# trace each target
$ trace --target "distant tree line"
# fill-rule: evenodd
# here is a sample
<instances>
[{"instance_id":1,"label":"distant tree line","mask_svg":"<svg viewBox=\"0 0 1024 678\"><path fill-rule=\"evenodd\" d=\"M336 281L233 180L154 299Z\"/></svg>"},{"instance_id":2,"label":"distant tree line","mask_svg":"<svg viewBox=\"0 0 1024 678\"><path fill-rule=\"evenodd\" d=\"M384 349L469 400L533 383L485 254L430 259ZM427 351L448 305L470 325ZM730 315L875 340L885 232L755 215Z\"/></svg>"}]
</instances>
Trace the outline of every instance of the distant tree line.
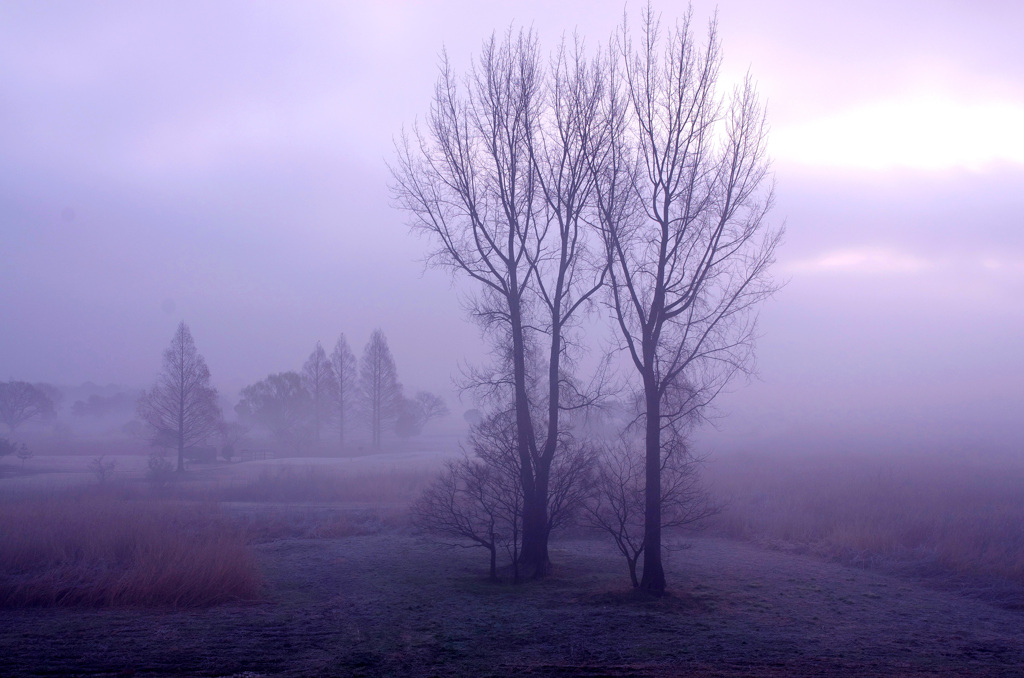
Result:
<instances>
[{"instance_id":1,"label":"distant tree line","mask_svg":"<svg viewBox=\"0 0 1024 678\"><path fill-rule=\"evenodd\" d=\"M441 397L422 391L407 397L399 380L396 364L383 331L377 328L371 335L358 362L353 354L344 334L340 335L329 356L319 341L300 370L273 374L243 389L236 410L242 424L268 432L279 444L295 449L321 445L332 431L337 446L343 449L351 445L354 439L365 437L373 450L380 450L385 435L391 432L402 438L417 436L428 422L447 415L448 411Z\"/></svg>"},{"instance_id":2,"label":"distant tree line","mask_svg":"<svg viewBox=\"0 0 1024 678\"><path fill-rule=\"evenodd\" d=\"M406 397L386 337L380 329L373 332L358 363L342 333L329 357L319 341L299 371L278 372L242 389L236 409L238 422L225 422L205 359L197 350L188 325L181 322L165 352L156 384L138 398L137 413L146 428L146 435L157 448L176 450L178 472L184 471L188 451L219 436L223 443L222 454L230 460L245 432L265 433L282 449L295 453L321 449L324 444L344 450L355 435L365 435L373 450L380 450L384 435L391 432L403 438L418 435L428 422L449 413L441 397L422 391ZM334 443L325 442L332 429ZM95 406L101 409L107 401L96 401ZM82 407L94 405L91 400Z\"/></svg>"}]
</instances>

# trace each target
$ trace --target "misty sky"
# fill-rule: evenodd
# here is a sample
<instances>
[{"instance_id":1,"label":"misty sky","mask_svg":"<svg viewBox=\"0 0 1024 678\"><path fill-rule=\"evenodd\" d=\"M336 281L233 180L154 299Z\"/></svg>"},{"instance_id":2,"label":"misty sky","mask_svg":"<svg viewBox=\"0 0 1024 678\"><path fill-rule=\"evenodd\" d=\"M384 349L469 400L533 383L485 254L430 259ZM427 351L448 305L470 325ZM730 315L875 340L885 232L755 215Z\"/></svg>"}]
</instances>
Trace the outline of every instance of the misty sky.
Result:
<instances>
[{"instance_id":1,"label":"misty sky","mask_svg":"<svg viewBox=\"0 0 1024 678\"><path fill-rule=\"evenodd\" d=\"M427 111L442 45L462 71L484 38L514 22L535 27L547 47L575 29L596 47L622 17L622 2L5 2L0 9L0 377L67 384L87 381L142 386L152 381L178 320L187 321L219 387L227 394L272 372L299 368L318 338L329 348L343 330L358 354L374 326L384 328L407 386L444 391L461 362L481 355L477 329L466 321L447 275L423 267L424 243L408 233L404 215L390 206L387 168L393 137ZM788 228L776 272L788 285L763 309L758 381L722 398L718 446L765 443L839 447L882 439L908 445L1023 444L1024 432L1024 2L965 2L761 2L720 2L725 81L733 81L750 69L768 103L779 200L773 218ZM670 18L685 10L681 2L655 3ZM699 25L711 15L714 3L694 4Z\"/></svg>"}]
</instances>

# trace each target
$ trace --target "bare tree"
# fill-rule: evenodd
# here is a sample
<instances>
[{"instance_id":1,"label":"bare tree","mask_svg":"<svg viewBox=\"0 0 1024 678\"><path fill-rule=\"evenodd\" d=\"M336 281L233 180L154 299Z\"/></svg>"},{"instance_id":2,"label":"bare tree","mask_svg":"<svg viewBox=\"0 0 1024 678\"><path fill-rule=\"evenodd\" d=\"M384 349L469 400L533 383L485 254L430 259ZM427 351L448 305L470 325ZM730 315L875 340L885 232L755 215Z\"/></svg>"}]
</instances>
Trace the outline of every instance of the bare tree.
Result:
<instances>
[{"instance_id":1,"label":"bare tree","mask_svg":"<svg viewBox=\"0 0 1024 678\"><path fill-rule=\"evenodd\" d=\"M568 339L581 311L601 286L604 259L595 268L588 259L586 219L591 208L594 180L586 157L597 121L599 80L579 49L559 51L549 72L544 70L534 34L509 31L502 42L493 36L461 86L445 56L425 132L416 129L399 143L397 166L393 168L394 192L400 205L411 213L413 227L430 235L436 245L430 261L476 283L478 292L469 310L492 340L499 361L493 370L471 374L475 386L502 386L499 408L510 407L515 414L517 452L524 509L522 562L537 577L548 571L548 515L551 468L559 449L560 422L572 343ZM543 359L533 375L527 357L534 346ZM531 399L531 385L543 380L541 400Z\"/></svg>"},{"instance_id":2,"label":"bare tree","mask_svg":"<svg viewBox=\"0 0 1024 678\"><path fill-rule=\"evenodd\" d=\"M621 65L608 61L602 133L591 154L609 270L609 286L615 320L642 389L645 420L645 493L644 566L640 587L659 595L666 587L661 557L663 432L698 417L734 375L752 370L756 320L755 307L775 290L768 274L782 230L767 225L766 215L774 199L765 147L767 123L750 77L725 100L716 91L721 56L715 21L710 24L706 44L698 46L692 35L690 15L663 34L658 17L648 5L636 44L625 22L617 40Z\"/></svg>"},{"instance_id":3,"label":"bare tree","mask_svg":"<svg viewBox=\"0 0 1024 678\"><path fill-rule=\"evenodd\" d=\"M620 552L626 559L632 586L638 589L637 564L645 549L645 492L646 478L643 439L632 431L627 431L614 443L603 447L598 464L594 491L588 498L586 513L591 525L609 534ZM678 436L672 435L664 439L660 473L661 489L661 526L663 530L693 525L719 512L702 480L700 469L703 460L692 455L690 450Z\"/></svg>"},{"instance_id":4,"label":"bare tree","mask_svg":"<svg viewBox=\"0 0 1024 678\"><path fill-rule=\"evenodd\" d=\"M222 418L216 391L210 384L210 373L204 358L198 353L188 326L181 321L163 357L163 366L155 385L139 397L137 408L139 417L148 427L153 442L171 440L178 451L177 472L184 472L184 448L200 444L218 431Z\"/></svg>"},{"instance_id":5,"label":"bare tree","mask_svg":"<svg viewBox=\"0 0 1024 678\"><path fill-rule=\"evenodd\" d=\"M0 421L7 425L8 429L12 434L19 426L35 418L46 419L55 416L55 409L54 400L41 388L26 382L16 381L0 382Z\"/></svg>"},{"instance_id":6,"label":"bare tree","mask_svg":"<svg viewBox=\"0 0 1024 678\"><path fill-rule=\"evenodd\" d=\"M111 478L116 467L116 460L105 461L105 454L92 459L89 464L89 468L100 484L104 484L107 480Z\"/></svg>"},{"instance_id":7,"label":"bare tree","mask_svg":"<svg viewBox=\"0 0 1024 678\"><path fill-rule=\"evenodd\" d=\"M33 452L23 443L17 443L4 438L0 437L0 459L10 454L15 454L22 462L23 468L25 460L33 456Z\"/></svg>"},{"instance_id":8,"label":"bare tree","mask_svg":"<svg viewBox=\"0 0 1024 678\"><path fill-rule=\"evenodd\" d=\"M442 475L413 507L417 524L429 532L466 540L487 548L491 554L491 579L497 578L496 555L499 550L505 550L511 563L513 581L519 581L521 573L521 549L523 533L524 510L514 411L495 412L473 426L468 441L472 454L448 465ZM563 454L558 455L552 468L550 499L547 528L549 533L573 521L584 505L592 489L593 455L587 447L563 441Z\"/></svg>"},{"instance_id":9,"label":"bare tree","mask_svg":"<svg viewBox=\"0 0 1024 678\"><path fill-rule=\"evenodd\" d=\"M383 431L393 424L399 413L402 400L402 387L398 380L396 366L385 336L380 329L375 329L365 347L360 368L360 388L362 404L370 429L373 449L380 450Z\"/></svg>"},{"instance_id":10,"label":"bare tree","mask_svg":"<svg viewBox=\"0 0 1024 678\"><path fill-rule=\"evenodd\" d=\"M22 461L22 465L23 469L26 461L34 456L34 451L30 448L23 444L22 444L16 454L16 456Z\"/></svg>"},{"instance_id":11,"label":"bare tree","mask_svg":"<svg viewBox=\"0 0 1024 678\"><path fill-rule=\"evenodd\" d=\"M310 435L310 426L312 415L312 399L304 384L301 376L293 371L269 375L265 379L244 388L240 393L240 400L235 409L241 421L257 425L267 430L278 443L297 451L301 449Z\"/></svg>"},{"instance_id":12,"label":"bare tree","mask_svg":"<svg viewBox=\"0 0 1024 678\"><path fill-rule=\"evenodd\" d=\"M484 547L489 553L489 578L494 581L498 580L497 553L503 547L513 550L513 563L517 560L518 534L518 511L508 509L510 505L518 505L520 496L518 484L514 482L510 485L497 469L469 456L447 462L442 474L424 492L411 508L412 517L415 525L425 532L456 540L449 545Z\"/></svg>"},{"instance_id":13,"label":"bare tree","mask_svg":"<svg viewBox=\"0 0 1024 678\"><path fill-rule=\"evenodd\" d=\"M224 422L219 430L222 445L220 453L222 458L227 462L231 462L240 448L248 432L248 427L241 422L237 421L231 422Z\"/></svg>"},{"instance_id":14,"label":"bare tree","mask_svg":"<svg viewBox=\"0 0 1024 678\"><path fill-rule=\"evenodd\" d=\"M331 355L331 360L336 381L335 396L335 411L341 449L345 448L347 419L356 400L358 387L356 359L350 349L344 334L341 333Z\"/></svg>"},{"instance_id":15,"label":"bare tree","mask_svg":"<svg viewBox=\"0 0 1024 678\"><path fill-rule=\"evenodd\" d=\"M398 436L407 437L417 435L427 423L433 419L445 417L450 413L443 400L437 395L420 390L413 398L403 398L401 402L398 415L395 422L395 429Z\"/></svg>"},{"instance_id":16,"label":"bare tree","mask_svg":"<svg viewBox=\"0 0 1024 678\"><path fill-rule=\"evenodd\" d=\"M316 445L320 440L321 425L329 421L334 413L330 403L335 399L334 391L337 385L336 377L332 363L328 358L319 340L303 367L302 376L305 387L311 398L312 410L313 440Z\"/></svg>"}]
</instances>

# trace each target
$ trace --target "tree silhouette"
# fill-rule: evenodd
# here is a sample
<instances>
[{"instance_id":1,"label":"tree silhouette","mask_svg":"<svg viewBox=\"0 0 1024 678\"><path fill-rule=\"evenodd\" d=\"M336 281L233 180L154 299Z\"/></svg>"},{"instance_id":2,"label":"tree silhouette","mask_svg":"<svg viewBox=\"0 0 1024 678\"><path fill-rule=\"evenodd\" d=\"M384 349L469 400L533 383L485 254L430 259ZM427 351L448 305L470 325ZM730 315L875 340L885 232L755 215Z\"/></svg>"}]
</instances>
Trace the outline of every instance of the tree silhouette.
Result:
<instances>
[{"instance_id":1,"label":"tree silhouette","mask_svg":"<svg viewBox=\"0 0 1024 678\"><path fill-rule=\"evenodd\" d=\"M401 437L411 437L419 434L427 423L433 419L448 416L449 410L441 397L428 392L420 391L412 398L402 398L398 415L395 422L395 431Z\"/></svg>"},{"instance_id":2,"label":"tree silhouette","mask_svg":"<svg viewBox=\"0 0 1024 678\"><path fill-rule=\"evenodd\" d=\"M203 357L198 353L188 326L181 321L163 357L163 365L155 385L140 396L137 407L139 416L149 429L151 440L155 442L171 442L178 450L177 472L184 472L184 448L200 444L218 431L222 418L216 391L210 384L210 372Z\"/></svg>"},{"instance_id":3,"label":"tree silhouette","mask_svg":"<svg viewBox=\"0 0 1024 678\"><path fill-rule=\"evenodd\" d=\"M498 361L493 370L470 374L471 385L492 393L496 408L514 412L523 506L523 562L535 577L548 572L549 498L552 465L560 452L561 417L569 399L582 403L565 378L571 370L570 348L578 345L573 336L581 311L600 289L605 268L599 241L587 224L592 221L594 180L588 159L598 121L599 81L579 46L560 48L546 71L533 32L510 32L501 40L492 36L465 80L458 78L444 57L425 131L403 136L393 172L396 199L411 215L413 226L429 234L435 245L430 261L469 279L478 289L470 310L491 341Z\"/></svg>"},{"instance_id":4,"label":"tree silhouette","mask_svg":"<svg viewBox=\"0 0 1024 678\"><path fill-rule=\"evenodd\" d=\"M767 273L782 233L765 222L774 198L766 152L766 122L750 77L725 101L716 91L721 56L715 21L710 24L705 46L696 44L690 27L691 15L662 35L660 20L648 4L636 44L624 21L617 43L621 65L608 61L602 132L592 157L600 225L606 245L610 292L616 325L640 383L644 415L645 495L643 589L659 595L666 589L661 546L664 452L663 432L691 425L734 375L751 370L755 335L755 306L775 290Z\"/></svg>"},{"instance_id":5,"label":"tree silhouette","mask_svg":"<svg viewBox=\"0 0 1024 678\"><path fill-rule=\"evenodd\" d=\"M617 440L604 445L598 462L594 489L586 503L586 513L591 525L607 533L626 560L632 586L640 588L636 565L645 550L645 456L642 452L645 440L631 426ZM677 435L666 435L663 441L661 477L661 527L665 529L693 525L719 512L720 508L711 501L710 493L701 481L700 466L703 460L694 456L684 442Z\"/></svg>"},{"instance_id":6,"label":"tree silhouette","mask_svg":"<svg viewBox=\"0 0 1024 678\"><path fill-rule=\"evenodd\" d=\"M55 407L53 399L42 389L27 382L15 381L9 382L0 382L0 422L6 424L11 434L24 423L34 418L48 418L55 415Z\"/></svg>"},{"instance_id":7,"label":"tree silhouette","mask_svg":"<svg viewBox=\"0 0 1024 678\"><path fill-rule=\"evenodd\" d=\"M313 439L314 443L319 443L320 437L321 425L326 423L332 418L333 410L331 404L334 399L334 390L336 386L336 379L333 366L319 340L303 367L302 376L304 385L311 398L312 411Z\"/></svg>"},{"instance_id":8,"label":"tree silhouette","mask_svg":"<svg viewBox=\"0 0 1024 678\"><path fill-rule=\"evenodd\" d=\"M286 372L270 375L266 378L242 389L239 402L235 409L241 420L247 423L259 425L268 431L278 443L289 446L294 450L300 449L310 434L310 424L312 416L312 399L304 384L301 376L295 372Z\"/></svg>"},{"instance_id":9,"label":"tree silhouette","mask_svg":"<svg viewBox=\"0 0 1024 678\"><path fill-rule=\"evenodd\" d=\"M349 416L357 397L358 384L357 367L356 359L347 342L345 335L341 333L331 354L331 358L336 386L334 390L335 402L335 413L339 435L339 444L344 451Z\"/></svg>"},{"instance_id":10,"label":"tree silhouette","mask_svg":"<svg viewBox=\"0 0 1024 678\"><path fill-rule=\"evenodd\" d=\"M385 336L380 329L375 329L365 347L360 367L360 389L362 404L370 429L373 449L380 450L382 432L393 424L399 413L402 402L402 386L398 381L396 367Z\"/></svg>"}]
</instances>

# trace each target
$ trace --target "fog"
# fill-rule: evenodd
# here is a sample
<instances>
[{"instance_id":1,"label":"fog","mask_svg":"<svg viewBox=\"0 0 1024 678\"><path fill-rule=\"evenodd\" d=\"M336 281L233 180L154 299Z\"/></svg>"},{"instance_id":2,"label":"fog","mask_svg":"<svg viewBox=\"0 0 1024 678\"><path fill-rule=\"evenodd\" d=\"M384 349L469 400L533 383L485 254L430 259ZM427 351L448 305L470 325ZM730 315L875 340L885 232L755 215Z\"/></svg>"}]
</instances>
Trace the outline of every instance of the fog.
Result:
<instances>
[{"instance_id":1,"label":"fog","mask_svg":"<svg viewBox=\"0 0 1024 678\"><path fill-rule=\"evenodd\" d=\"M699 142L681 152L659 116L647 146L640 95L616 125L612 68L603 62L591 82L551 56L560 41L598 54L625 19L634 43L611 51L634 65L666 43L642 41L642 7L609 1L157 2L0 2L0 614L0 674L305 675L1016 675L1024 663L1024 209L1024 4L987 0L694 2L692 30L698 44L713 16L724 56L706 81L701 53L656 72L623 66L622 82L684 119ZM454 106L430 116L442 63L460 78ZM486 97L462 76L475 64L496 76ZM491 171L494 157L523 159L529 173ZM667 30L686 7L656 0ZM537 65L519 30L538 38L543 66ZM507 235L526 202L524 238ZM699 84L717 79L724 108ZM469 160L477 193L459 183ZM532 202L513 197L528 175ZM493 35L496 60L479 65ZM691 159L659 166L651 157Z\"/></svg>"},{"instance_id":2,"label":"fog","mask_svg":"<svg viewBox=\"0 0 1024 678\"><path fill-rule=\"evenodd\" d=\"M107 2L82 6L76 3L7 3L0 11L0 82L4 91L0 135L0 302L5 320L0 340L0 373L7 378L70 385L89 381L143 388L154 378L161 352L180 319L188 321L219 389L229 395L269 373L298 367L317 339L327 344L344 331L358 351L375 326L388 333L404 381L454 396L450 382L462 363L481 360L477 328L467 321L448 275L423 266L424 242L408 234L406 216L391 206L386 163L393 160L392 139L425 115L441 48L463 67L487 35L512 23L534 26L548 45L574 29L596 46L620 18L618 4L494 3L484 7L447 3L304 4L301 8L227 3L143 5ZM720 400L718 430L705 433L725 446L769 436L808 446L821 435L857 436L870 429L900 438L1020 446L1024 367L1018 352L1024 333L1024 243L1021 226L1024 142L1018 121L1024 113L1024 60L1016 31L1022 11L1010 3L877 3L827 11L814 3L739 3L719 6L727 80L750 69L768 101L779 198L772 217L788 229L775 273L788 284L763 310L759 381Z\"/></svg>"}]
</instances>

